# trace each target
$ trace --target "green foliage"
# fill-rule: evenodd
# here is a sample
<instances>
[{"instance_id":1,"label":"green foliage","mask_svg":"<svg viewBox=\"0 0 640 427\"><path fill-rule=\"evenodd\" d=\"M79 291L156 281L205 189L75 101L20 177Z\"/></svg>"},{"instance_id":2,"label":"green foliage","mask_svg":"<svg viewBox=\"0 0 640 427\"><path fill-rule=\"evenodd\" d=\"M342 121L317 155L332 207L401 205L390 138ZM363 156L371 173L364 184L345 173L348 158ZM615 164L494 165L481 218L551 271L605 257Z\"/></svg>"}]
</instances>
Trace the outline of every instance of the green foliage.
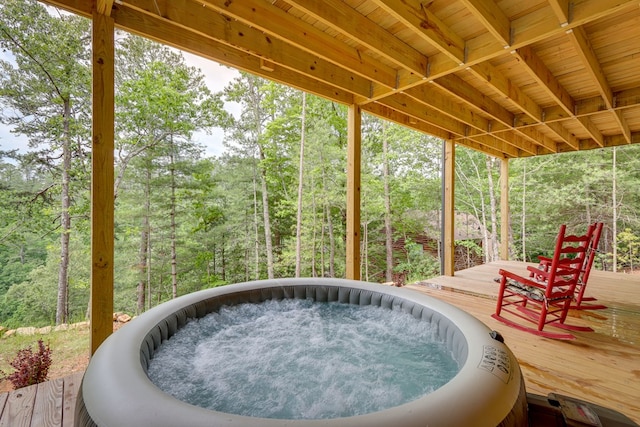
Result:
<instances>
[{"instance_id":1,"label":"green foliage","mask_svg":"<svg viewBox=\"0 0 640 427\"><path fill-rule=\"evenodd\" d=\"M422 245L411 241L409 238L405 241L406 258L399 263L394 268L394 272L400 273L405 271L408 272L406 282L409 283L434 277L439 274L440 264L439 260L424 251Z\"/></svg>"},{"instance_id":2,"label":"green foliage","mask_svg":"<svg viewBox=\"0 0 640 427\"><path fill-rule=\"evenodd\" d=\"M345 269L347 108L311 95L306 96L305 132L302 136L302 95L298 91L243 73L218 94L208 91L201 71L188 66L180 53L137 36L118 35L116 79L115 275L114 310L134 313L140 310L140 293L144 290L144 310L172 297L173 242L179 294L268 276L270 267L277 278L295 273L299 164L301 141L304 136L301 248L302 276L343 276ZM7 0L0 5L0 44L15 54L15 62L0 62L0 102L18 115L4 112L1 119L31 139L29 154L3 153L0 162L0 323L9 326L50 324L54 323L60 251L60 163L53 160L61 145L64 123L60 120L63 103L73 106L70 118L73 160L70 170L73 227L71 231L68 306L71 320L84 320L88 306L90 273L89 172L90 112L89 21L66 15L51 15L35 1ZM439 239L426 229L436 229L441 205L442 141L365 114L362 119L361 232L364 279L383 280L386 267L383 161L387 160L393 242L405 241L405 247L394 251L395 273L408 271L408 282L425 279L439 273L439 262L416 239L436 248ZM529 261L550 253L559 223L567 223L571 231L579 231L589 222L600 220L607 224L600 253L612 253L613 152L612 148L510 160L511 234L516 255ZM485 237L498 233L499 160L459 147L456 151L456 210L478 219ZM639 261L640 146L617 148L616 183L619 261L625 268L636 268ZM215 126L224 130L225 153L218 158L204 158L203 147L193 141L194 133L210 133ZM483 255L486 241L458 240L457 246L472 256ZM17 40L37 55L32 58L16 49ZM241 108L236 117L224 110L230 101ZM609 267L612 260L601 254L600 265ZM50 65L52 74L43 76L43 65Z\"/></svg>"},{"instance_id":3,"label":"green foliage","mask_svg":"<svg viewBox=\"0 0 640 427\"><path fill-rule=\"evenodd\" d=\"M632 232L631 228L628 228L618 234L618 246L617 257L620 267L633 270L640 266L640 237Z\"/></svg>"}]
</instances>

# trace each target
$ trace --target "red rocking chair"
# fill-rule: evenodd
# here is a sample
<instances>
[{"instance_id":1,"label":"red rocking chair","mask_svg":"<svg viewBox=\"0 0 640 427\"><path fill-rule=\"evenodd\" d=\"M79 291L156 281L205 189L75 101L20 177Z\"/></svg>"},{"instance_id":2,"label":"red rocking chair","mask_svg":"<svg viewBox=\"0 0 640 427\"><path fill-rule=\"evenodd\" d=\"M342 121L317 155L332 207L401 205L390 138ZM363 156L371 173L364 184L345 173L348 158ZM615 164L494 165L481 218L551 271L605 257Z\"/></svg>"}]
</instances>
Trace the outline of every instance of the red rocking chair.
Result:
<instances>
[{"instance_id":1,"label":"red rocking chair","mask_svg":"<svg viewBox=\"0 0 640 427\"><path fill-rule=\"evenodd\" d=\"M571 309L584 310L593 310L606 309L606 305L596 304L581 304L586 301L589 302L596 301L596 298L592 297L587 297L584 295L590 273L597 250L604 223L594 223L595 228L590 242L587 248L587 251L576 288L575 303L571 305ZM539 258L541 266L550 266L551 262L550 258L540 256Z\"/></svg>"},{"instance_id":2,"label":"red rocking chair","mask_svg":"<svg viewBox=\"0 0 640 427\"><path fill-rule=\"evenodd\" d=\"M560 228L556 241L553 257L541 263L538 267L529 266L530 277L525 277L500 269L500 287L496 309L492 317L512 327L545 337L559 339L575 339L574 334L566 333L543 331L546 324L569 330L590 331L593 329L564 324L575 294L593 235L596 228L595 224L589 226L584 236L566 235L566 225L562 224ZM529 327L515 321L511 317L533 323L536 327ZM510 318L504 317L503 312L510 313Z\"/></svg>"}]
</instances>

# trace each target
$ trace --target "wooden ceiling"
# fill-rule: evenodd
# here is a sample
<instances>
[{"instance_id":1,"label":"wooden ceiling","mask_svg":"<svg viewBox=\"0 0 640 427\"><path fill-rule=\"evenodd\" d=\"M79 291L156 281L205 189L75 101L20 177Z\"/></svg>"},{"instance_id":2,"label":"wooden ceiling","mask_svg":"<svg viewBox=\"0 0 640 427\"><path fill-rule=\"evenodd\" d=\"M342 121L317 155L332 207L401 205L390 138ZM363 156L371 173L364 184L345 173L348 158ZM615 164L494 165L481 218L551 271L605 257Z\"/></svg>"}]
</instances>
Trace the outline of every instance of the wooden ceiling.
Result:
<instances>
[{"instance_id":1,"label":"wooden ceiling","mask_svg":"<svg viewBox=\"0 0 640 427\"><path fill-rule=\"evenodd\" d=\"M432 135L502 158L511 158L640 143L640 0L182 0L48 0L44 2L90 18L94 10L113 17L116 27L344 104L358 104L362 110Z\"/></svg>"}]
</instances>

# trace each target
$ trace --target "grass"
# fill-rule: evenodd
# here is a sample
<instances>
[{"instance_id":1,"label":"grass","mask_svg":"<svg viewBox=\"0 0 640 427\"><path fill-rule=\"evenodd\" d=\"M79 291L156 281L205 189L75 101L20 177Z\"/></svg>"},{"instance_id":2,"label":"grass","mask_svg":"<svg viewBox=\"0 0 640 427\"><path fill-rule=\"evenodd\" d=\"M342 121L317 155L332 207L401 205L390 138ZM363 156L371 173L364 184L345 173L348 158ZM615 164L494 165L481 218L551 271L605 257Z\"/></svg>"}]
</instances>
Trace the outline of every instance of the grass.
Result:
<instances>
[{"instance_id":1,"label":"grass","mask_svg":"<svg viewBox=\"0 0 640 427\"><path fill-rule=\"evenodd\" d=\"M90 336L88 327L72 329L44 334L38 334L26 336L13 335L0 338L0 369L6 374L11 374L14 370L9 364L15 357L19 350L30 347L37 352L37 342L41 338L45 345L49 345L52 351L52 364L49 371L48 379L60 378L85 369L89 359L90 347ZM12 390L12 385L7 381L0 381L0 392Z\"/></svg>"}]
</instances>

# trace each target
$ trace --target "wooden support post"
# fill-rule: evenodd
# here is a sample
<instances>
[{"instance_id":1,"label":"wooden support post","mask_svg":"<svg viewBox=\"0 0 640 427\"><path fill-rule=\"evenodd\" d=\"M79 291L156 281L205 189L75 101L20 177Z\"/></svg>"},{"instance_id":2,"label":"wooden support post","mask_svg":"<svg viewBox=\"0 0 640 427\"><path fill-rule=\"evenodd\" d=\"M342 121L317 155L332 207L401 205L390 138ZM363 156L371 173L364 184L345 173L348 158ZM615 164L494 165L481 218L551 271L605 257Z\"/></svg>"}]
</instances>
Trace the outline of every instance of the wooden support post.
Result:
<instances>
[{"instance_id":1,"label":"wooden support post","mask_svg":"<svg viewBox=\"0 0 640 427\"><path fill-rule=\"evenodd\" d=\"M500 187L501 193L500 206L501 222L500 245L500 258L503 260L509 260L509 214L510 216L509 207L509 184L508 180L509 172L509 161L507 158L503 158L501 162L500 177Z\"/></svg>"},{"instance_id":2,"label":"wooden support post","mask_svg":"<svg viewBox=\"0 0 640 427\"><path fill-rule=\"evenodd\" d=\"M454 237L455 215L455 185L455 142L451 140L444 141L445 147L444 171L443 214L443 249L442 254L444 262L444 268L443 275L450 276L454 276L455 266L455 244Z\"/></svg>"},{"instance_id":3,"label":"wooden support post","mask_svg":"<svg viewBox=\"0 0 640 427\"><path fill-rule=\"evenodd\" d=\"M113 332L114 243L114 23L113 18L94 11L93 16L92 60L93 76L93 126L92 151L91 212L91 292L90 313L91 335L90 340L91 354L94 354L98 347Z\"/></svg>"},{"instance_id":4,"label":"wooden support post","mask_svg":"<svg viewBox=\"0 0 640 427\"><path fill-rule=\"evenodd\" d=\"M360 220L361 182L361 110L359 106L355 105L350 105L348 112L348 142L347 165L347 209L346 240L346 279L360 280Z\"/></svg>"}]
</instances>

